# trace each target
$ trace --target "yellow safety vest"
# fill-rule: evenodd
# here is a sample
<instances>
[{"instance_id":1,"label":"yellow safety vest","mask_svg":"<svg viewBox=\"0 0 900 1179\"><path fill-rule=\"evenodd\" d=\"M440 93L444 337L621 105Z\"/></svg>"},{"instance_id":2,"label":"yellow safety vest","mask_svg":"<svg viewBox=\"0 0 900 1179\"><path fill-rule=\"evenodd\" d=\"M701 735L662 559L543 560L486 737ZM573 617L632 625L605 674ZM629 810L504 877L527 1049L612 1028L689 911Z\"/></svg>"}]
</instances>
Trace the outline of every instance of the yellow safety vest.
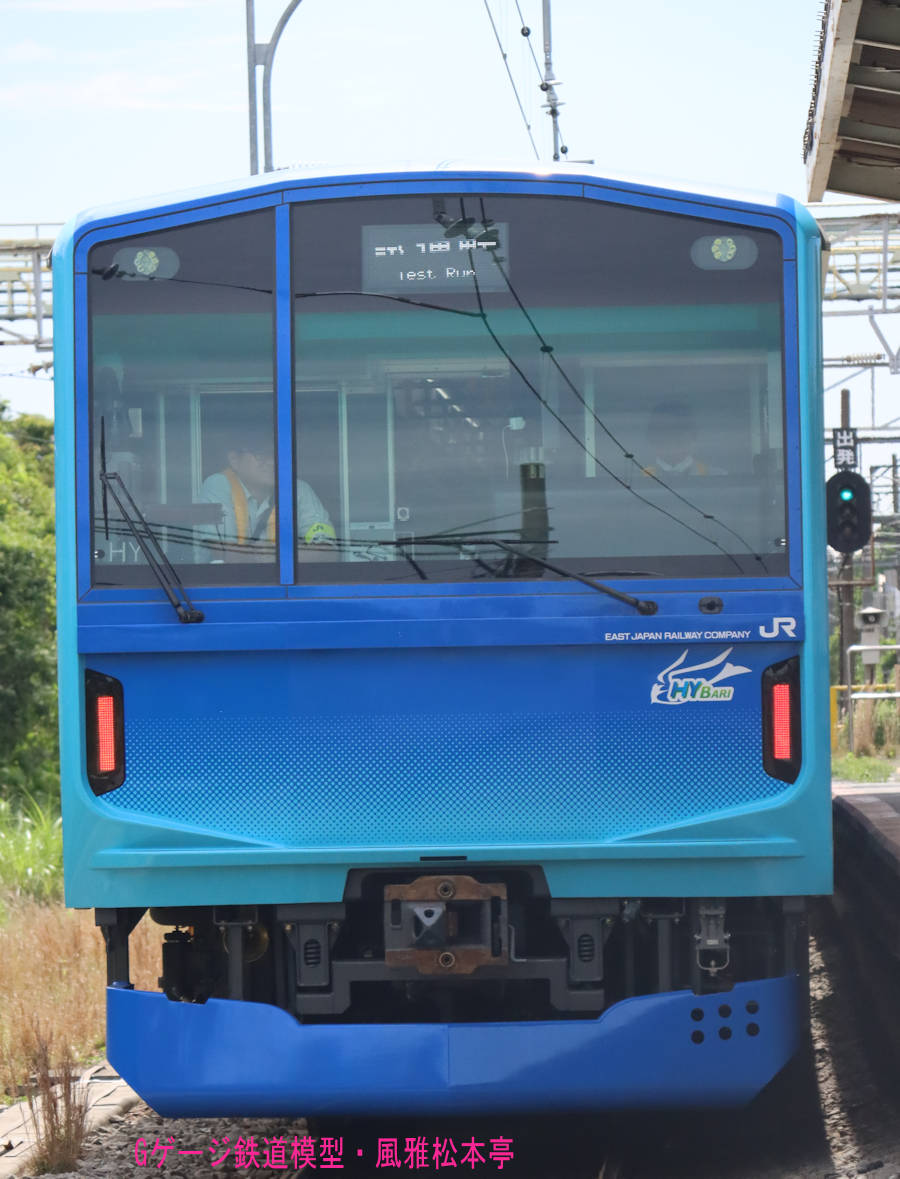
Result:
<instances>
[{"instance_id":1,"label":"yellow safety vest","mask_svg":"<svg viewBox=\"0 0 900 1179\"><path fill-rule=\"evenodd\" d=\"M249 525L249 511L247 498L245 490L238 476L230 467L223 471L230 485L233 507L235 516L238 544L243 545L247 544L249 540L258 539L251 536ZM274 543L276 535L276 513L274 505L269 513L266 529L266 539Z\"/></svg>"}]
</instances>

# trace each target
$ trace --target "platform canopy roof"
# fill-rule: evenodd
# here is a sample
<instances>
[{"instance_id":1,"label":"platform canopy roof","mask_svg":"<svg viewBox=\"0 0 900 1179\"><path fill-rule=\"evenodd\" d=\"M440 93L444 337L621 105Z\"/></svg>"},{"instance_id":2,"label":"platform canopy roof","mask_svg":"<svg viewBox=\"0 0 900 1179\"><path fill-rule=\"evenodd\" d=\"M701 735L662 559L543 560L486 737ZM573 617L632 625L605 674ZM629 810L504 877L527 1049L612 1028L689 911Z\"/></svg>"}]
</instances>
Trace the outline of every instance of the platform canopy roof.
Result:
<instances>
[{"instance_id":1,"label":"platform canopy roof","mask_svg":"<svg viewBox=\"0 0 900 1179\"><path fill-rule=\"evenodd\" d=\"M900 0L827 0L823 13L809 117L804 140L804 160L807 166L808 200L820 201L826 189L875 198L900 199Z\"/></svg>"}]
</instances>

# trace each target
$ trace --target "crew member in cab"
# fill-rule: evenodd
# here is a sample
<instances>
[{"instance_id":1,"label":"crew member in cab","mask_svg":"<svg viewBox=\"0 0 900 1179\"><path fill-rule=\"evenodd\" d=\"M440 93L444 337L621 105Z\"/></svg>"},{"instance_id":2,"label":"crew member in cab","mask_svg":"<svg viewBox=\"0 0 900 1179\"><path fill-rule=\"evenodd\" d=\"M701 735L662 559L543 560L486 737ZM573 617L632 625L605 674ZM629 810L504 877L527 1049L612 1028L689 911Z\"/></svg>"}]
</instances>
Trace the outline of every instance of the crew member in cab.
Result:
<instances>
[{"instance_id":1,"label":"crew member in cab","mask_svg":"<svg viewBox=\"0 0 900 1179\"><path fill-rule=\"evenodd\" d=\"M223 511L220 523L203 529L203 541L208 551L207 559L212 562L263 562L276 560L277 513L275 499L275 461L273 441L270 432L247 432L238 444L233 445L226 453L227 466L204 481L200 493L200 502L219 505ZM298 479L296 501L299 558L333 559L335 535L328 512L315 492L306 482Z\"/></svg>"},{"instance_id":2,"label":"crew member in cab","mask_svg":"<svg viewBox=\"0 0 900 1179\"><path fill-rule=\"evenodd\" d=\"M671 478L722 475L727 473L723 468L713 465L709 460L709 456L701 451L702 444L693 410L685 401L674 400L657 403L650 412L647 430L648 452L653 455L653 462L643 468L644 474L667 481Z\"/></svg>"}]
</instances>

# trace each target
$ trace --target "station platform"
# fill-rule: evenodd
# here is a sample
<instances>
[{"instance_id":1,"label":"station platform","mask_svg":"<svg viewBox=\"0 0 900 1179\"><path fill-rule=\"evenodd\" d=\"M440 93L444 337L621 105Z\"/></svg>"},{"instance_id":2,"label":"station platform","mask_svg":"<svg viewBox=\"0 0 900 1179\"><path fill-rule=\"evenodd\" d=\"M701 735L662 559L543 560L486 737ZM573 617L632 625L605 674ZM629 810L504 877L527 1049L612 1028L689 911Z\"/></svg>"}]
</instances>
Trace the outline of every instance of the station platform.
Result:
<instances>
[{"instance_id":1,"label":"station platform","mask_svg":"<svg viewBox=\"0 0 900 1179\"><path fill-rule=\"evenodd\" d=\"M123 1081L107 1062L103 1061L86 1069L77 1084L74 1096L76 1101L85 1104L87 1129L90 1133L116 1116L120 1117L140 1101L138 1095ZM39 1135L27 1101L20 1100L5 1108L0 1107L0 1179L14 1179L20 1175L33 1173L34 1154ZM36 1108L39 1117L40 1099L37 1099Z\"/></svg>"},{"instance_id":2,"label":"station platform","mask_svg":"<svg viewBox=\"0 0 900 1179\"><path fill-rule=\"evenodd\" d=\"M835 888L851 905L857 918L896 961L900 962L900 783L894 782L864 784L834 781L832 785L833 803L835 864Z\"/></svg>"}]
</instances>

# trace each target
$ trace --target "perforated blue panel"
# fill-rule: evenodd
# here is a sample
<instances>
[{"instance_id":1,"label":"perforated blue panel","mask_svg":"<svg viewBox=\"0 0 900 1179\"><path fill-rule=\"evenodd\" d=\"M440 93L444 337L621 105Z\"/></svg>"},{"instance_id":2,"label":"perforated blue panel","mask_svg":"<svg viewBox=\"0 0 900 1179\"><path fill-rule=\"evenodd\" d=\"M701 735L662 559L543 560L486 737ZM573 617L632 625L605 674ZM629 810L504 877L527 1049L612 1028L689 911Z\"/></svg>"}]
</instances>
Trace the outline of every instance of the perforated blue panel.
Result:
<instances>
[{"instance_id":1,"label":"perforated blue panel","mask_svg":"<svg viewBox=\"0 0 900 1179\"><path fill-rule=\"evenodd\" d=\"M177 656L104 660L103 668L125 681L127 777L124 787L104 797L105 804L213 831L297 846L321 847L501 845L609 840L774 796L787 787L764 773L761 760L759 668L734 680L734 699L665 706L649 702L654 677L684 648L662 647L621 652L587 649L274 654L195 657L183 667ZM751 647L740 648L741 663L751 665ZM161 663L172 675L163 683Z\"/></svg>"}]
</instances>

